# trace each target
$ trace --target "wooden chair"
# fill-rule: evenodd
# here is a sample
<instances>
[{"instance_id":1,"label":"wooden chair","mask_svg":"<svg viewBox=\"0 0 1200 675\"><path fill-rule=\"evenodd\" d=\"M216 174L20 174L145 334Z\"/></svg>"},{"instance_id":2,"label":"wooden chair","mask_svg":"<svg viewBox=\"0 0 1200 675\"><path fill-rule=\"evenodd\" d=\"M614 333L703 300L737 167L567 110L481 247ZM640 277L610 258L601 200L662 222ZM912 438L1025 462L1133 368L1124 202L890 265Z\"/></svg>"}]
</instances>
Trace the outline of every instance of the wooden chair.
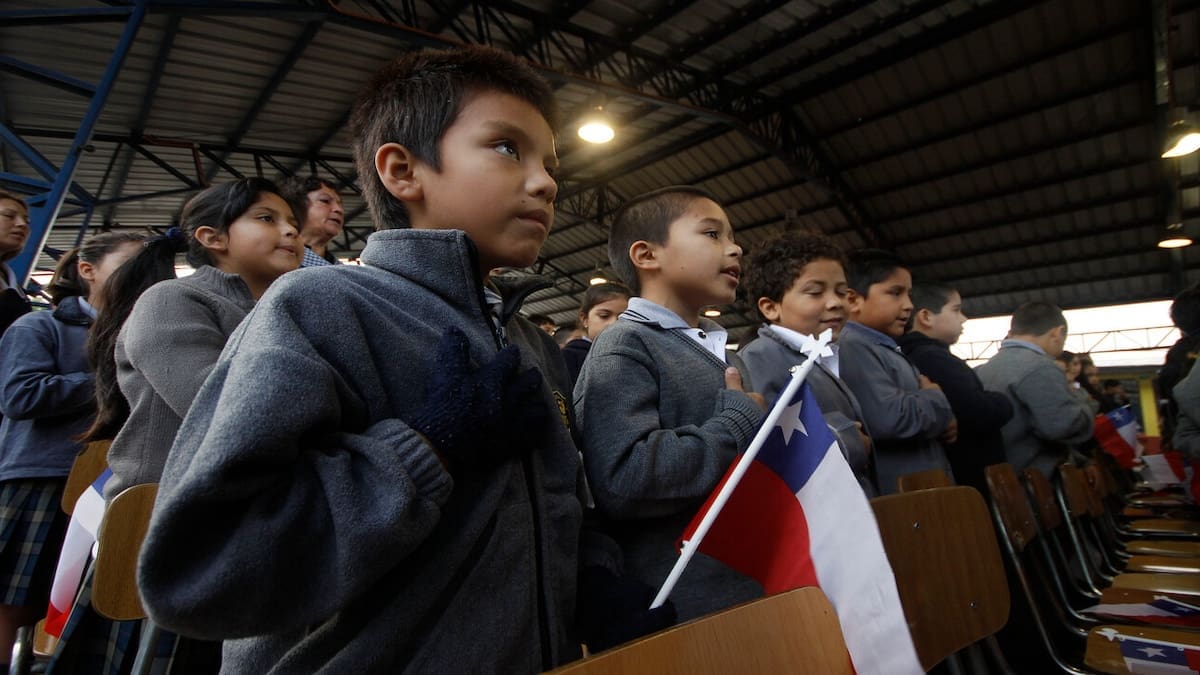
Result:
<instances>
[{"instance_id":1,"label":"wooden chair","mask_svg":"<svg viewBox=\"0 0 1200 675\"><path fill-rule=\"evenodd\" d=\"M986 506L978 491L969 487L952 486L925 489L871 499L885 549L894 572L900 597L921 664L927 671L959 650L995 634L1007 621L1010 605L1003 565Z\"/></svg>"},{"instance_id":2,"label":"wooden chair","mask_svg":"<svg viewBox=\"0 0 1200 675\"><path fill-rule=\"evenodd\" d=\"M634 673L654 673L658 675L689 675L699 673L815 673L834 675L852 675L853 670L836 613L819 588L802 588L753 601L665 630L557 669L552 673L578 675L610 675Z\"/></svg>"},{"instance_id":3,"label":"wooden chair","mask_svg":"<svg viewBox=\"0 0 1200 675\"><path fill-rule=\"evenodd\" d=\"M82 452L75 458L68 476L61 501L62 510L68 515L72 514L77 500L88 488L107 468L107 453L112 441L95 441L87 444Z\"/></svg>"},{"instance_id":4,"label":"wooden chair","mask_svg":"<svg viewBox=\"0 0 1200 675\"><path fill-rule=\"evenodd\" d=\"M903 493L926 489L949 487L953 485L949 475L942 469L932 469L902 476L898 480L898 492Z\"/></svg>"}]
</instances>

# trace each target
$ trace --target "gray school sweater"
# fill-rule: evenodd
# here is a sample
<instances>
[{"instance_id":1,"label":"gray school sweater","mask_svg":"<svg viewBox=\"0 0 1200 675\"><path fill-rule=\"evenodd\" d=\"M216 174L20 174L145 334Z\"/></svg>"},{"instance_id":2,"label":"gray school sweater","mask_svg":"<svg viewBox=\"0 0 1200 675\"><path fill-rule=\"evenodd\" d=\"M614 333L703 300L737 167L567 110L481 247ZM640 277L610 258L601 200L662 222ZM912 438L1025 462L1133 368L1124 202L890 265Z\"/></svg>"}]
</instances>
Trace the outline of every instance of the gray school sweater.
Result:
<instances>
[{"instance_id":1,"label":"gray school sweater","mask_svg":"<svg viewBox=\"0 0 1200 675\"><path fill-rule=\"evenodd\" d=\"M625 573L658 590L678 557L674 544L739 453L747 448L765 414L746 394L724 389L724 363L684 333L633 320L626 313L595 340L575 388L575 410L581 432L583 457L589 483L605 531L621 546ZM705 555L696 554L671 596L681 622L763 595L759 584Z\"/></svg>"},{"instance_id":2,"label":"gray school sweater","mask_svg":"<svg viewBox=\"0 0 1200 675\"><path fill-rule=\"evenodd\" d=\"M839 366L841 378L854 393L861 407L866 425L874 442L879 492L884 495L896 493L899 476L931 469L942 469L952 476L952 470L938 438L954 416L949 403L942 391L919 388L918 370L902 353L890 337L855 322L848 322L839 338Z\"/></svg>"},{"instance_id":3,"label":"gray school sweater","mask_svg":"<svg viewBox=\"0 0 1200 675\"><path fill-rule=\"evenodd\" d=\"M538 441L491 470L450 476L427 443L405 423L423 405L437 347L449 325L467 334L474 362L490 361L500 348L484 300L473 247L461 231L386 230L371 235L360 266L342 265L299 269L274 283L232 338L184 421L162 477L158 499L139 563L139 587L152 620L168 629L199 638L225 639L223 673L540 672L578 657L578 639L568 633L573 620L582 507L580 461L568 428L565 366L550 336L514 315L527 289L506 299L503 311L509 341L521 349L521 368L538 367L546 378L542 397L548 413Z\"/></svg>"},{"instance_id":4,"label":"gray school sweater","mask_svg":"<svg viewBox=\"0 0 1200 675\"><path fill-rule=\"evenodd\" d=\"M129 486L158 481L176 433L194 398L215 364L228 338L255 304L249 289L240 277L206 265L187 277L165 281L152 286L139 298L118 336L115 348L118 384L130 407L130 415L111 445L108 454L108 462L113 474L105 487L105 497L110 500Z\"/></svg>"},{"instance_id":5,"label":"gray school sweater","mask_svg":"<svg viewBox=\"0 0 1200 675\"><path fill-rule=\"evenodd\" d=\"M1076 396L1051 358L1020 340L1004 340L1000 349L989 361L977 367L976 372L986 389L1006 394L1014 406L1014 415L1001 429L1007 461L1019 472L1031 467L1041 470L1048 478L1053 476L1055 467L1068 459L1069 443L1080 443L1091 437L1093 429L1093 414L1086 404Z\"/></svg>"}]
</instances>

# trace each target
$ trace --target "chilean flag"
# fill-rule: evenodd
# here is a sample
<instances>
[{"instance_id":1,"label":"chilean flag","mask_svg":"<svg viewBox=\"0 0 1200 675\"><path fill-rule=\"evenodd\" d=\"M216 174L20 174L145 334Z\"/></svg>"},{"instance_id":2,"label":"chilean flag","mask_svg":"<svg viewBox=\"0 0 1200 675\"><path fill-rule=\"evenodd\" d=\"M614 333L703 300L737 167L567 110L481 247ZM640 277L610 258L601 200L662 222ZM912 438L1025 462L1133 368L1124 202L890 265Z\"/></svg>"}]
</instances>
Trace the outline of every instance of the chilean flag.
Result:
<instances>
[{"instance_id":1,"label":"chilean flag","mask_svg":"<svg viewBox=\"0 0 1200 675\"><path fill-rule=\"evenodd\" d=\"M1130 672L1145 675L1189 675L1200 673L1200 648L1192 645L1170 642L1123 634L1112 628L1100 629L1099 633L1111 641L1118 640L1121 653L1126 666Z\"/></svg>"},{"instance_id":2,"label":"chilean flag","mask_svg":"<svg viewBox=\"0 0 1200 675\"><path fill-rule=\"evenodd\" d=\"M1104 451L1114 457L1122 468L1128 470L1133 468L1135 458L1142 455L1142 448L1137 439L1138 426L1129 406L1124 406L1103 414L1095 415L1094 436Z\"/></svg>"},{"instance_id":3,"label":"chilean flag","mask_svg":"<svg viewBox=\"0 0 1200 675\"><path fill-rule=\"evenodd\" d=\"M700 545L698 550L759 581L768 595L803 586L820 586L836 609L855 671L861 675L923 673L913 645L893 577L870 505L844 459L807 385L803 385L790 402L781 399L776 405L785 409ZM724 479L686 530L682 540L690 539L724 484Z\"/></svg>"},{"instance_id":4,"label":"chilean flag","mask_svg":"<svg viewBox=\"0 0 1200 675\"><path fill-rule=\"evenodd\" d=\"M1139 603L1102 604L1083 610L1090 613L1113 617L1123 620L1134 620L1151 624L1194 627L1200 627L1200 607L1163 596L1156 596L1150 603Z\"/></svg>"},{"instance_id":5,"label":"chilean flag","mask_svg":"<svg viewBox=\"0 0 1200 675\"><path fill-rule=\"evenodd\" d=\"M89 558L92 554L106 506L102 489L112 475L111 469L106 469L77 500L70 520L51 588L51 594L44 629L46 633L60 637L82 582Z\"/></svg>"}]
</instances>

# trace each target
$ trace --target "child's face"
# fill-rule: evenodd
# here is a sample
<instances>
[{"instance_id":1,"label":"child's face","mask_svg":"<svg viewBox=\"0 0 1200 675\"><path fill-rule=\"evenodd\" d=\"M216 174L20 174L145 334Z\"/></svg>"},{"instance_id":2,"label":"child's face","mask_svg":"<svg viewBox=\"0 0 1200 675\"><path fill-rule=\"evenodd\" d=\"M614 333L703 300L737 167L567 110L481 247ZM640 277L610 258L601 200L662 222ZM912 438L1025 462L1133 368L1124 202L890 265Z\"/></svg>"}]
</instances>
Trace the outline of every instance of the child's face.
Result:
<instances>
[{"instance_id":1,"label":"child's face","mask_svg":"<svg viewBox=\"0 0 1200 675\"><path fill-rule=\"evenodd\" d=\"M317 189L307 193L307 214L295 214L299 217L304 217L300 227L304 235L325 241L331 239L341 233L344 222L344 212L340 195L335 190L323 185Z\"/></svg>"},{"instance_id":2,"label":"child's face","mask_svg":"<svg viewBox=\"0 0 1200 675\"><path fill-rule=\"evenodd\" d=\"M669 225L667 242L652 245L659 264L661 286L690 309L698 312L703 306L728 304L734 301L741 272L740 264L742 249L735 243L733 229L723 209L710 199L699 197L691 201L684 213Z\"/></svg>"},{"instance_id":3,"label":"child's face","mask_svg":"<svg viewBox=\"0 0 1200 675\"><path fill-rule=\"evenodd\" d=\"M299 268L303 247L299 240L296 220L288 204L278 195L271 193L262 193L254 203L232 223L223 238L224 252L214 251L220 269L245 277L269 282L284 273Z\"/></svg>"},{"instance_id":4,"label":"child's face","mask_svg":"<svg viewBox=\"0 0 1200 675\"><path fill-rule=\"evenodd\" d=\"M847 280L841 264L835 260L819 259L807 263L778 302L766 297L758 298L758 308L769 322L806 335L816 336L827 329L831 329L835 340L846 321Z\"/></svg>"},{"instance_id":5,"label":"child's face","mask_svg":"<svg viewBox=\"0 0 1200 675\"><path fill-rule=\"evenodd\" d=\"M963 328L968 318L962 311L962 302L960 294L955 291L950 294L948 300L939 313L931 315L930 336L948 344L955 344L963 332Z\"/></svg>"},{"instance_id":6,"label":"child's face","mask_svg":"<svg viewBox=\"0 0 1200 675\"><path fill-rule=\"evenodd\" d=\"M614 323L621 313L625 311L628 305L628 297L618 296L594 305L583 319L583 325L589 339L593 340L605 329Z\"/></svg>"},{"instance_id":7,"label":"child's face","mask_svg":"<svg viewBox=\"0 0 1200 675\"><path fill-rule=\"evenodd\" d=\"M442 138L440 145L441 170L418 160L413 168L421 189L420 200L407 204L414 229L457 229L466 232L478 249L481 272L500 267L521 267L533 264L552 226L557 185L552 175L558 164L552 129L539 111L524 99L494 91L482 91L471 96Z\"/></svg>"},{"instance_id":8,"label":"child's face","mask_svg":"<svg viewBox=\"0 0 1200 675\"><path fill-rule=\"evenodd\" d=\"M897 268L889 277L870 286L866 298L851 291L850 296L850 312L852 318L862 324L895 338L903 335L906 323L913 307L910 297L911 285L911 275L907 269Z\"/></svg>"}]
</instances>

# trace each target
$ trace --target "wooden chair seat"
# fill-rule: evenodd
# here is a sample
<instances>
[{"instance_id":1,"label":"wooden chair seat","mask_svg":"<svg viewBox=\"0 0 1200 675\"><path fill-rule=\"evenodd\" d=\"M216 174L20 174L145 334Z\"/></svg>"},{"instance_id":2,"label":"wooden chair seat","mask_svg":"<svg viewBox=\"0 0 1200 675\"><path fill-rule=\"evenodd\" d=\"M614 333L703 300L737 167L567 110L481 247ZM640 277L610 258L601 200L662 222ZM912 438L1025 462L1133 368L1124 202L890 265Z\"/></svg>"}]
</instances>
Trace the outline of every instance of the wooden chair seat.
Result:
<instances>
[{"instance_id":1,"label":"wooden chair seat","mask_svg":"<svg viewBox=\"0 0 1200 675\"><path fill-rule=\"evenodd\" d=\"M1195 598L1200 597L1200 576L1173 574L1141 573L1132 572L1117 575L1112 582L1112 587L1136 589L1167 593Z\"/></svg>"},{"instance_id":2,"label":"wooden chair seat","mask_svg":"<svg viewBox=\"0 0 1200 675\"><path fill-rule=\"evenodd\" d=\"M1135 588L1107 587L1102 593L1099 604L1149 603L1159 596L1163 596L1193 605L1197 604L1196 598L1191 596L1144 590Z\"/></svg>"},{"instance_id":3,"label":"wooden chair seat","mask_svg":"<svg viewBox=\"0 0 1200 675\"><path fill-rule=\"evenodd\" d=\"M1089 632L1086 646L1085 665L1104 673L1124 674L1129 672L1117 641L1108 639L1103 633L1108 630L1115 630L1120 633L1126 635L1189 645L1200 647L1200 633L1152 627L1110 624L1098 627Z\"/></svg>"},{"instance_id":4,"label":"wooden chair seat","mask_svg":"<svg viewBox=\"0 0 1200 675\"><path fill-rule=\"evenodd\" d=\"M1200 542L1173 540L1138 539L1126 543L1126 551L1134 555L1174 556L1183 557L1200 557Z\"/></svg>"},{"instance_id":5,"label":"wooden chair seat","mask_svg":"<svg viewBox=\"0 0 1200 675\"><path fill-rule=\"evenodd\" d=\"M898 480L898 491L902 493L925 489L949 487L953 484L948 474L943 469L932 469L902 476Z\"/></svg>"},{"instance_id":6,"label":"wooden chair seat","mask_svg":"<svg viewBox=\"0 0 1200 675\"><path fill-rule=\"evenodd\" d=\"M1161 518L1153 518L1149 519L1140 519L1131 521L1123 527L1132 533L1151 535L1160 534L1178 536L1186 536L1190 538L1200 538L1200 522L1189 520L1181 520Z\"/></svg>"},{"instance_id":7,"label":"wooden chair seat","mask_svg":"<svg viewBox=\"0 0 1200 675\"><path fill-rule=\"evenodd\" d=\"M94 566L92 597L93 608L102 615L114 620L125 621L143 619L146 615L136 588L136 567L141 545L145 536L158 488L157 484L143 484L130 487L118 494L108 505L98 536L98 551Z\"/></svg>"},{"instance_id":8,"label":"wooden chair seat","mask_svg":"<svg viewBox=\"0 0 1200 675\"><path fill-rule=\"evenodd\" d=\"M1177 574L1200 574L1200 558L1193 558L1172 556L1135 555L1127 561L1124 570L1128 572L1151 572Z\"/></svg>"},{"instance_id":9,"label":"wooden chair seat","mask_svg":"<svg viewBox=\"0 0 1200 675\"><path fill-rule=\"evenodd\" d=\"M557 669L553 673L579 675L600 675L638 673L654 673L658 675L689 675L699 673L759 672L764 673L817 673L833 675L852 675L853 671L836 612L819 588L801 588L754 601L679 625Z\"/></svg>"}]
</instances>

